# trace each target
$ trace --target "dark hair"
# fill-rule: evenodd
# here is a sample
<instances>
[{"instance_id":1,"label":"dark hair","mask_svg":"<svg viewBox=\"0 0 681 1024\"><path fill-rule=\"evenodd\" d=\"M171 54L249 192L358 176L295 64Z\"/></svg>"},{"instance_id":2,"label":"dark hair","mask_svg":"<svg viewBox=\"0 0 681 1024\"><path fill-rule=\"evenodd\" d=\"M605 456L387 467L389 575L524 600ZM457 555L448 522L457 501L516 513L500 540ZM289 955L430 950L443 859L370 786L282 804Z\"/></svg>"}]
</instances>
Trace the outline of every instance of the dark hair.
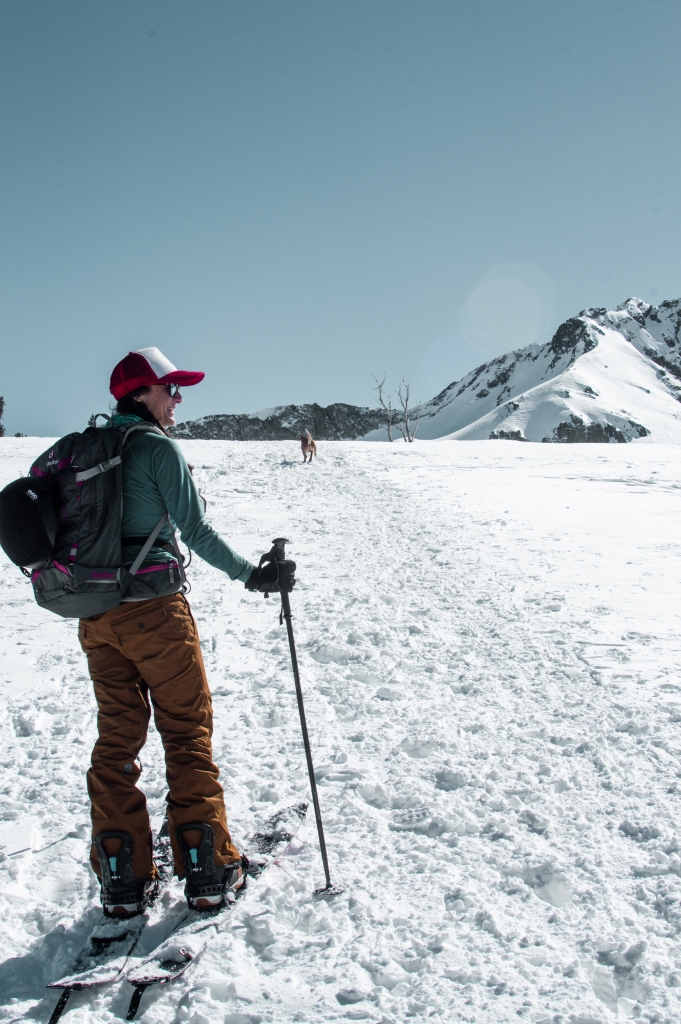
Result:
<instances>
[{"instance_id":1,"label":"dark hair","mask_svg":"<svg viewBox=\"0 0 681 1024\"><path fill-rule=\"evenodd\" d=\"M116 412L123 415L135 415L148 422L158 426L158 423L144 402L136 401L136 398L151 391L149 386L141 386L130 392L117 401Z\"/></svg>"}]
</instances>

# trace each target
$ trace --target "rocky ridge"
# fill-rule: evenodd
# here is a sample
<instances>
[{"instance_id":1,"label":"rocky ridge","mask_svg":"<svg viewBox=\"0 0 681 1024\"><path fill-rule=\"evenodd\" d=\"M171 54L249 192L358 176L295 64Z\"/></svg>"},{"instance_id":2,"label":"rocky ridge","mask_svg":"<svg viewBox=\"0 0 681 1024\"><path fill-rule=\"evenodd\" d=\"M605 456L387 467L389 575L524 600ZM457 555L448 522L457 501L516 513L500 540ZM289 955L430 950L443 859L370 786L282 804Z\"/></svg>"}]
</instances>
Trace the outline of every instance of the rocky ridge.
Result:
<instances>
[{"instance_id":1,"label":"rocky ridge","mask_svg":"<svg viewBox=\"0 0 681 1024\"><path fill-rule=\"evenodd\" d=\"M234 440L277 440L298 439L308 428L316 440L344 440L357 439L378 428L383 422L383 410L338 403L325 407L312 403L298 406L290 405L277 407L252 414L217 414L179 424L173 431L173 436L179 439Z\"/></svg>"}]
</instances>

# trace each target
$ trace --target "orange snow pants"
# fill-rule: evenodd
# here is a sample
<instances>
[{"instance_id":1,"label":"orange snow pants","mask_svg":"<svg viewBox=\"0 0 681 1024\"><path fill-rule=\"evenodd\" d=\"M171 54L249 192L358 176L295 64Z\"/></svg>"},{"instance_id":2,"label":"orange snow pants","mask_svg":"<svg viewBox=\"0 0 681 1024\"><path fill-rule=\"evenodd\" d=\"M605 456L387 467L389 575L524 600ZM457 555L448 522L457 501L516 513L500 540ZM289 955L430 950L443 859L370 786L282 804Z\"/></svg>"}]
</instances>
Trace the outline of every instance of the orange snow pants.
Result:
<instances>
[{"instance_id":1,"label":"orange snow pants","mask_svg":"<svg viewBox=\"0 0 681 1024\"><path fill-rule=\"evenodd\" d=\"M98 736L87 777L91 808L93 837L103 831L123 831L131 834L134 844L134 875L139 878L152 874L151 835L145 796L137 786L141 771L136 759L145 742L151 710L164 746L168 787L167 808L176 874L184 877L184 861L174 832L177 826L194 822L209 824L214 832L216 866L231 862L240 856L228 832L222 787L218 781L219 771L212 759L212 706L196 624L184 595L179 593L147 601L125 603L110 611L80 622L79 639L87 657L98 707ZM91 863L97 875L102 874L94 843L91 849Z\"/></svg>"}]
</instances>

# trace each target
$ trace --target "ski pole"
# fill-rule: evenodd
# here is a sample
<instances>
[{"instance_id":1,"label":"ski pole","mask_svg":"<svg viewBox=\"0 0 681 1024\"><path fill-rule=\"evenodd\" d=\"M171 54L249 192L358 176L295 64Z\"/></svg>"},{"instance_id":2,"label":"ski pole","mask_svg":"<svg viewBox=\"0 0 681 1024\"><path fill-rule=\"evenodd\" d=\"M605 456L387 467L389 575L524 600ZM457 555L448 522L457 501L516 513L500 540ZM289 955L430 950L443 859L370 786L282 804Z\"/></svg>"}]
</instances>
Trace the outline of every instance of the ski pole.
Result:
<instances>
[{"instance_id":1,"label":"ski pole","mask_svg":"<svg viewBox=\"0 0 681 1024\"><path fill-rule=\"evenodd\" d=\"M285 619L286 624L296 693L308 771L322 859L324 868L326 885L314 891L314 895L334 896L344 892L343 888L332 884L330 874L325 839L308 732L296 650L292 624L292 615L289 597L291 586L287 586L287 573L282 571L282 563L286 562L285 544L288 542L283 538L274 539L271 554L277 563L280 580L278 586L281 598L281 606L280 623Z\"/></svg>"}]
</instances>

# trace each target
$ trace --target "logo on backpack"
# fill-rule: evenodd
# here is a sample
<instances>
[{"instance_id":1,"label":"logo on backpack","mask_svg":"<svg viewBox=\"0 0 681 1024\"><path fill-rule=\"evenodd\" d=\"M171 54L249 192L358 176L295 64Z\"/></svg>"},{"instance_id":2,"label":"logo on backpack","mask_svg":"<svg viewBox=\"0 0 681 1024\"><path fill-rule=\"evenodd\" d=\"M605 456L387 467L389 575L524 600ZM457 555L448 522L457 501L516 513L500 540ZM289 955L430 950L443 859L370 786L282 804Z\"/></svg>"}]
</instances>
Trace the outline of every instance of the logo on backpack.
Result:
<instances>
[{"instance_id":1,"label":"logo on backpack","mask_svg":"<svg viewBox=\"0 0 681 1024\"><path fill-rule=\"evenodd\" d=\"M38 496L33 490L29 489L26 492L29 497L35 501L39 500L38 499Z\"/></svg>"}]
</instances>

